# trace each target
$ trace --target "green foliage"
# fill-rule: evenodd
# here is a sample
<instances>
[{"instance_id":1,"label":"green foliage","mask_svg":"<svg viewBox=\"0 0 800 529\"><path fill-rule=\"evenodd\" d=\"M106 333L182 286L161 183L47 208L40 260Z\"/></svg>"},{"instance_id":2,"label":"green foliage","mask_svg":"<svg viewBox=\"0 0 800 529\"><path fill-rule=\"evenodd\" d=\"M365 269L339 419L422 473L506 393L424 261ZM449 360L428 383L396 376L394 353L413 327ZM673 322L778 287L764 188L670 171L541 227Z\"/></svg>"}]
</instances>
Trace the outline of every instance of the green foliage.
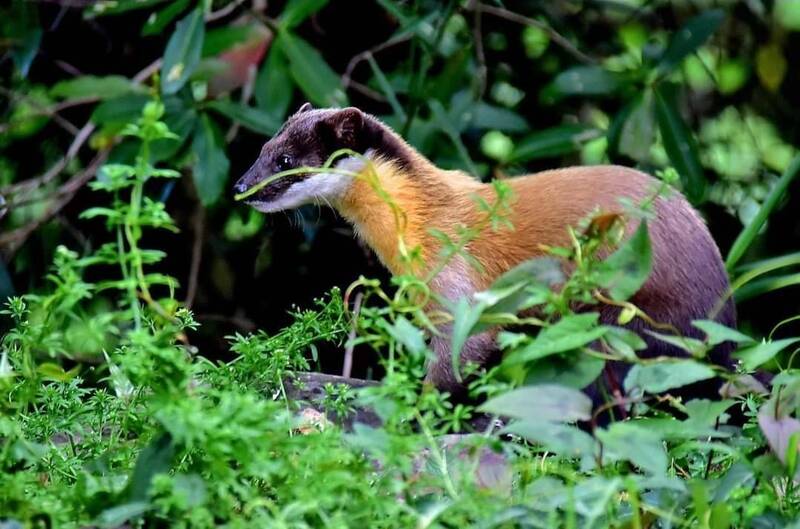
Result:
<instances>
[{"instance_id":1,"label":"green foliage","mask_svg":"<svg viewBox=\"0 0 800 529\"><path fill-rule=\"evenodd\" d=\"M45 238L54 255L44 283L4 304L0 346L0 527L615 527L778 527L796 523L800 510L797 485L800 438L800 382L790 316L762 340L704 319L693 323L701 333L689 338L661 329L646 336L684 349L687 358L642 358L645 341L623 325L651 319L629 301L648 277L653 259L647 227L652 201L674 183L701 207L706 201L723 206L745 226L726 259L738 301L799 283L797 253L770 257L763 248L798 170L794 142L780 112L763 103L763 92L789 98L792 57L784 32L798 29L792 2L709 9L709 2L587 3L579 13L561 6L520 15L489 3L378 2L392 26L388 39L344 64L316 29L338 5L322 0L292 0L265 14L248 3L135 0L94 2L83 13L96 24L116 16L162 56L141 76L126 78L119 69L51 80L35 72L45 29L34 3L16 0L0 9L1 48L10 54L0 136L0 244L59 202L82 169L80 136L102 161L81 218L106 229L79 252ZM165 272L176 249L156 235L182 229L188 207L167 199L181 171L200 204L225 230L205 251L240 242L253 246L265 220L252 212L228 211L225 189L241 152L228 147L248 134L273 135L301 97L319 105L367 104L440 167L465 169L477 176L521 173L538 164L623 162L659 174L666 184L642 204L626 206L637 229L625 240L621 218L592 218L570 230L571 244L508 271L484 292L451 304L434 296L428 285L441 268L422 278L403 274L388 284L362 277L342 295L336 288L275 333L231 334L226 357L194 344L199 324L176 297L177 281ZM299 372L321 369L323 344L375 351L385 375L380 385L359 389L330 384L323 387L321 418L288 397L287 386ZM488 230L509 229L510 190L500 180L491 201L479 200L480 222L449 235L438 231L442 266L456 257L474 265L468 243ZM475 400L452 400L424 382L429 336L451 327L453 366ZM489 370L457 362L468 337L499 325L503 360ZM719 377L725 381L723 400L684 398L679 390ZM736 372L724 372L706 358L714 345L735 343ZM615 365L631 368L613 387L599 386L596 400L581 391ZM52 176L23 185L23 175L69 150L65 163ZM23 260L0 266L0 295L13 292L11 277L32 264ZM347 426L337 420L366 406L382 424ZM597 310L604 303L620 307L617 322L601 322ZM776 374L769 392L752 376L757 368ZM86 133L71 124L73 107L85 107ZM420 255L401 240L400 252L411 269ZM356 290L363 296L358 314L348 312ZM471 432L452 446L448 434ZM72 136L52 138L54 125ZM15 154L34 145L33 156Z\"/></svg>"}]
</instances>

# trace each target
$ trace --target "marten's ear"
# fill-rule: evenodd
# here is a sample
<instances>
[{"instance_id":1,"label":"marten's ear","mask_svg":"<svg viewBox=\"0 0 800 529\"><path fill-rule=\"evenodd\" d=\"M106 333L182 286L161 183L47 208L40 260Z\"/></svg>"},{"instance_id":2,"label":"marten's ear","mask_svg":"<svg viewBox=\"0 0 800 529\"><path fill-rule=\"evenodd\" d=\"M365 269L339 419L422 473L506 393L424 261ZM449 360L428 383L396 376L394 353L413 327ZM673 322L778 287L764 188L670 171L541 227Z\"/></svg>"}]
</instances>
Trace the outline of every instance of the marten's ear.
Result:
<instances>
[{"instance_id":1,"label":"marten's ear","mask_svg":"<svg viewBox=\"0 0 800 529\"><path fill-rule=\"evenodd\" d=\"M364 124L364 114L358 109L353 107L350 107L337 111L322 120L323 129L322 133L326 135L328 139L333 141L336 146L357 149Z\"/></svg>"},{"instance_id":2,"label":"marten's ear","mask_svg":"<svg viewBox=\"0 0 800 529\"><path fill-rule=\"evenodd\" d=\"M296 114L300 114L308 111L313 109L313 107L311 103L310 102L306 102L297 110Z\"/></svg>"}]
</instances>

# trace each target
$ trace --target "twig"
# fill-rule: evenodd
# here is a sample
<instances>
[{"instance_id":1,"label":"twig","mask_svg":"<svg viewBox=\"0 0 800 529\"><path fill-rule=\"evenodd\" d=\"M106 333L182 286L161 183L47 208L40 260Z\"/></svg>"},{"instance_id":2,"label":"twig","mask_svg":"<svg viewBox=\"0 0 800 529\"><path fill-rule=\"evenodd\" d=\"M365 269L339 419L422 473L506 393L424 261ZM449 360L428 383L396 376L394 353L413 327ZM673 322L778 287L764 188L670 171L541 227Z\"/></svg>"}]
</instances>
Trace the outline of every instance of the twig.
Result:
<instances>
[{"instance_id":1,"label":"twig","mask_svg":"<svg viewBox=\"0 0 800 529\"><path fill-rule=\"evenodd\" d=\"M483 43L482 24L482 4L477 2L474 9L473 36L476 58L478 64L477 81L477 100L482 99L485 92L487 81L487 73L488 71Z\"/></svg>"},{"instance_id":2,"label":"twig","mask_svg":"<svg viewBox=\"0 0 800 529\"><path fill-rule=\"evenodd\" d=\"M382 94L363 84L352 80L349 80L349 87L362 94L378 102L383 103L387 103L388 101L386 97Z\"/></svg>"},{"instance_id":3,"label":"twig","mask_svg":"<svg viewBox=\"0 0 800 529\"><path fill-rule=\"evenodd\" d=\"M343 377L350 378L352 370L354 344L357 328L357 323L361 307L363 297L363 293L359 292L356 296L354 303L354 310L353 312L351 329L349 333L347 346L345 351L342 375Z\"/></svg>"},{"instance_id":4,"label":"twig","mask_svg":"<svg viewBox=\"0 0 800 529\"><path fill-rule=\"evenodd\" d=\"M47 116L53 119L55 123L71 134L74 135L78 134L79 130L75 125L63 117L57 114L54 110L39 102L27 95L19 93L1 86L0 87L0 93L6 96L10 99L20 98L36 108L36 111L32 115L42 115Z\"/></svg>"},{"instance_id":5,"label":"twig","mask_svg":"<svg viewBox=\"0 0 800 529\"><path fill-rule=\"evenodd\" d=\"M205 22L210 22L218 20L225 17L231 13L245 2L247 0L234 0L229 3L223 7L216 11L208 13L205 17Z\"/></svg>"},{"instance_id":6,"label":"twig","mask_svg":"<svg viewBox=\"0 0 800 529\"><path fill-rule=\"evenodd\" d=\"M205 228L205 208L198 200L198 203L194 217L193 222L194 239L192 249L192 254L186 298L184 304L187 308L191 308L196 297L200 267L202 259L203 245L203 239Z\"/></svg>"},{"instance_id":7,"label":"twig","mask_svg":"<svg viewBox=\"0 0 800 529\"><path fill-rule=\"evenodd\" d=\"M58 194L60 198L56 199L39 218L15 230L0 235L0 248L5 248L5 256L10 259L33 232L60 212L72 199L75 193L92 178L108 157L109 150L105 149L99 152L86 168L75 175L60 187Z\"/></svg>"},{"instance_id":8,"label":"twig","mask_svg":"<svg viewBox=\"0 0 800 529\"><path fill-rule=\"evenodd\" d=\"M89 121L78 132L75 136L65 155L41 176L7 186L0 190L0 195L8 196L12 194L29 192L44 185L52 180L61 173L71 160L76 157L80 149L89 138L96 128L93 122ZM161 59L158 59L136 74L132 79L132 84L140 84L158 70L161 65Z\"/></svg>"},{"instance_id":9,"label":"twig","mask_svg":"<svg viewBox=\"0 0 800 529\"><path fill-rule=\"evenodd\" d=\"M346 89L356 83L352 79L352 73L359 64L378 53L389 48L407 41L411 39L412 35L410 32L409 34L399 36L392 39L388 40L369 49L359 53L351 58L341 79L343 87Z\"/></svg>"},{"instance_id":10,"label":"twig","mask_svg":"<svg viewBox=\"0 0 800 529\"><path fill-rule=\"evenodd\" d=\"M507 20L521 24L538 28L546 32L552 41L578 60L587 64L596 64L596 60L582 52L566 38L550 26L539 21L503 8L489 5L479 2L470 1L466 7L466 10L471 11L478 9L483 12Z\"/></svg>"}]
</instances>

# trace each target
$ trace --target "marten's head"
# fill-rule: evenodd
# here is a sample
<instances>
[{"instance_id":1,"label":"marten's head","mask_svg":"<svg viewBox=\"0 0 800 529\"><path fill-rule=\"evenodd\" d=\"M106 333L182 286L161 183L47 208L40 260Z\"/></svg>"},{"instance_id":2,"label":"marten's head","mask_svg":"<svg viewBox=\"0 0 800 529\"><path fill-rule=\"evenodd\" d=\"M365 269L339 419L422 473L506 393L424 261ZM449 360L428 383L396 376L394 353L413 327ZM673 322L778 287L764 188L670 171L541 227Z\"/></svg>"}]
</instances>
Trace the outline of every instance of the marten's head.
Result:
<instances>
[{"instance_id":1,"label":"marten's head","mask_svg":"<svg viewBox=\"0 0 800 529\"><path fill-rule=\"evenodd\" d=\"M335 151L342 149L349 149L367 156L377 154L389 158L395 158L402 163L406 146L390 132L387 127L374 118L353 107L341 109L314 109L307 103L291 116L277 134L264 145L258 158L245 175L240 178L233 188L236 193L243 193L266 178L280 172L299 167L321 167ZM304 204L333 202L347 190L353 177L333 172L327 173L303 173L280 178L264 187L247 199L247 203L263 212L273 212L294 208ZM342 156L334 166L356 172L363 167L363 161L359 158Z\"/></svg>"}]
</instances>

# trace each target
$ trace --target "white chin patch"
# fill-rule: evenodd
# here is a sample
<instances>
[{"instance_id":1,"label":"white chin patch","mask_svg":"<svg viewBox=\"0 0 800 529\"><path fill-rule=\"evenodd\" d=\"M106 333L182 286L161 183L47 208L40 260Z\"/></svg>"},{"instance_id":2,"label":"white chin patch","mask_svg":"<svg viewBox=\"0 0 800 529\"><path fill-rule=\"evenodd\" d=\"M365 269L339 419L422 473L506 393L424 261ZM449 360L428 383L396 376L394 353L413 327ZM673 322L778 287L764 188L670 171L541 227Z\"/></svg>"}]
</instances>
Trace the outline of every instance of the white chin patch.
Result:
<instances>
[{"instance_id":1,"label":"white chin patch","mask_svg":"<svg viewBox=\"0 0 800 529\"><path fill-rule=\"evenodd\" d=\"M350 185L353 177L349 175L334 173L318 173L305 178L293 184L282 194L275 199L267 201L255 199L247 203L260 212L269 213L291 209L308 204L327 204L344 194ZM353 157L348 157L338 162L335 168L357 173L363 168L364 162L360 159Z\"/></svg>"}]
</instances>

